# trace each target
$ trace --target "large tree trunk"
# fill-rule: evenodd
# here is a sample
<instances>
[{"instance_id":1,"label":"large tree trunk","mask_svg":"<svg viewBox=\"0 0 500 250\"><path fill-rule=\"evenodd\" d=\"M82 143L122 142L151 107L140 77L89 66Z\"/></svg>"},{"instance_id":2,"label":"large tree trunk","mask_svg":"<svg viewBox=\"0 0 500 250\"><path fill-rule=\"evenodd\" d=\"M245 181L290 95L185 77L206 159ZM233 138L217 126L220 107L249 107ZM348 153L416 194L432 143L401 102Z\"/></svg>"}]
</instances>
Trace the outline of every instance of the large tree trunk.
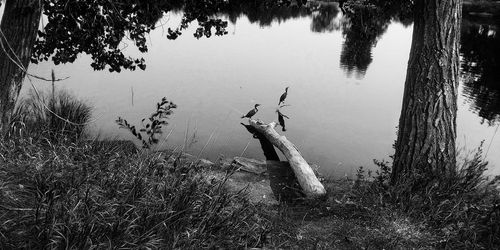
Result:
<instances>
[{"instance_id":1,"label":"large tree trunk","mask_svg":"<svg viewBox=\"0 0 500 250\"><path fill-rule=\"evenodd\" d=\"M397 140L392 173L392 182L396 183L403 179L414 178L416 174L432 178L446 173L454 168L456 163L455 141L456 135L457 89L459 78L459 46L462 0L415 0L413 38L408 66Z\"/></svg>"},{"instance_id":2,"label":"large tree trunk","mask_svg":"<svg viewBox=\"0 0 500 250\"><path fill-rule=\"evenodd\" d=\"M5 8L0 27L2 32L0 32L0 133L6 131L10 122L10 117L21 88L23 80L26 74L25 70L29 64L32 50L36 37L39 25L41 14L40 0L7 0L5 4Z\"/></svg>"}]
</instances>

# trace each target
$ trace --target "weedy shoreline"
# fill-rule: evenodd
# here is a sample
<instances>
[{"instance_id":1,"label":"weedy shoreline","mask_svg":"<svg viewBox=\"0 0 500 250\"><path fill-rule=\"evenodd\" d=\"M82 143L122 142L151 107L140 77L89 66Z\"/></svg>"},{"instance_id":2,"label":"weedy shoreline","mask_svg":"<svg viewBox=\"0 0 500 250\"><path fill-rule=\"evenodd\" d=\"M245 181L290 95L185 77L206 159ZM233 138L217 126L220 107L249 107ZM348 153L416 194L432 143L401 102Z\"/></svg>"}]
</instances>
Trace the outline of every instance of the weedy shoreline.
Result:
<instances>
[{"instance_id":1,"label":"weedy shoreline","mask_svg":"<svg viewBox=\"0 0 500 250\"><path fill-rule=\"evenodd\" d=\"M323 200L282 203L275 201L266 176L239 172L223 167L221 163L198 164L187 157L159 152L132 151L127 143L105 142L84 140L78 141L62 140L55 142L29 136L25 137L3 138L0 143L0 249L63 247L87 249L96 247L189 249L212 248L312 249L415 248L419 249L456 247L486 246L486 240L473 242L460 236L461 231L473 225L464 221L456 221L443 227L432 225L422 210L403 208L390 201L385 190L361 170L355 180L325 178L323 182L329 195ZM253 199L267 195L270 200ZM499 244L493 237L491 244Z\"/></svg>"},{"instance_id":2,"label":"weedy shoreline","mask_svg":"<svg viewBox=\"0 0 500 250\"><path fill-rule=\"evenodd\" d=\"M484 174L488 163L483 162L480 149L474 157L451 174L438 180L417 180L428 184L416 190L414 183L403 183L395 187L388 184L391 167L387 161L374 161L379 170L372 174L359 169L355 179L321 178L328 195L321 200L278 200L276 195L284 186L277 185L271 174L242 172L223 159L213 163L179 152L157 152L137 149L131 142L88 140L80 124L85 124L90 118L90 108L62 96L57 102L49 101L46 105L53 105L59 116L71 118L71 123L53 117L43 106L20 105L8 135L0 135L0 249L26 249L65 248L76 249L117 248L178 249L408 249L458 248L465 249L500 248L500 196L496 188L500 178L488 180ZM34 117L30 112L39 112ZM414 192L401 192L409 189Z\"/></svg>"}]
</instances>

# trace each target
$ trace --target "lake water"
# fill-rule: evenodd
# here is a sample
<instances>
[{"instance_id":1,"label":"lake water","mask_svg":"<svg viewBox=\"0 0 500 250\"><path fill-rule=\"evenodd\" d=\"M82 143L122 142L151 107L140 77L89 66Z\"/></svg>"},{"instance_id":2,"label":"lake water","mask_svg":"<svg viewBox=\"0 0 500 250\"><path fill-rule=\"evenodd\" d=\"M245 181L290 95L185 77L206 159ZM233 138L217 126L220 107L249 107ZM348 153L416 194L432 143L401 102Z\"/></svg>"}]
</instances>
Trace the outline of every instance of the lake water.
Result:
<instances>
[{"instance_id":1,"label":"lake water","mask_svg":"<svg viewBox=\"0 0 500 250\"><path fill-rule=\"evenodd\" d=\"M132 44L125 49L129 55L145 57L147 65L146 71L114 73L92 71L89 56L82 56L73 64L54 66L51 62L29 66L30 73L50 78L51 69L55 70L57 77L71 77L56 84L57 88L63 88L92 103L95 109L93 123L89 128L92 134L107 138L134 139L127 131L119 129L115 122L118 115L137 125L154 110L156 102L165 96L179 106L164 131L165 135L171 133L163 147L182 148L191 153L214 160L221 154L230 157L241 155L261 159L265 158L258 142L240 123L248 121L239 118L257 103L262 105L255 117L267 122L277 121L277 102L286 87L290 87L286 103L290 105L280 110L291 119L286 119L286 133L276 128L297 146L307 161L319 165L322 173L338 176L353 175L359 166L374 168L373 159L387 159L392 154L401 107L406 70L412 35L412 25L390 22L371 44L355 44L348 48L344 45L358 41L355 35L348 32L347 18L332 10L328 13L302 14L285 18L276 18L265 25L243 15L231 18L226 36L198 40L192 37L192 29L174 41L167 39L165 30L160 27L150 34L148 54L139 55ZM475 98L473 87L460 84L458 120L458 145L468 150L474 150L483 139L492 173L500 174L500 135L495 135L498 128L497 113L485 120L481 113L483 108ZM176 27L180 19L179 14L170 14L164 21L167 27ZM32 80L37 89L50 89L50 83ZM23 94L33 87L28 79L24 85ZM478 76L469 74L473 86ZM487 38L497 34L491 31ZM496 25L489 28L494 31Z\"/></svg>"}]
</instances>

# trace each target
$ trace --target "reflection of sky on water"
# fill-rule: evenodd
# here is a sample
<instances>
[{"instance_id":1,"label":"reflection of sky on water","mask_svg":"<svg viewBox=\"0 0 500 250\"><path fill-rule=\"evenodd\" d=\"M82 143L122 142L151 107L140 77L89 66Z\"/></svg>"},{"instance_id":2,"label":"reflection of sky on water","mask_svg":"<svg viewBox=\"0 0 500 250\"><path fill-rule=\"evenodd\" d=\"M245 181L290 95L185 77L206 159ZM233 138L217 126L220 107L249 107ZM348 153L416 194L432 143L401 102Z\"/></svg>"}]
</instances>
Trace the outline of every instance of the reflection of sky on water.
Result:
<instances>
[{"instance_id":1,"label":"reflection of sky on water","mask_svg":"<svg viewBox=\"0 0 500 250\"><path fill-rule=\"evenodd\" d=\"M290 86L287 101L291 106L283 108L283 112L288 116L285 135L300 149L306 159L321 166L323 172L336 175L353 174L358 166L373 166L372 159L386 159L393 152L392 145L395 140L411 39L411 27L406 28L399 24L391 24L371 52L373 58L363 78L349 77L339 64L344 39L342 32L322 33L311 32L311 18L306 17L290 20L264 28L249 23L246 17L241 17L233 27L230 23L228 36L197 40L187 32L175 41L168 41L160 28L151 34L150 54L144 55L148 66L146 71L124 72L117 74L92 71L89 57L81 56L76 63L57 67L56 72L60 77L71 76L69 80L59 84L94 104L96 122L92 129L96 133L109 137L119 136L132 139L124 130L119 130L113 120L120 116L137 123L152 111L156 102L165 96L179 105L165 133L174 129L166 145L173 147L183 145L187 127L191 137L194 133L198 142L190 148L191 153L198 154L208 141L208 145L203 155L214 159L220 154L231 156L240 155L250 140L245 156L263 159L262 151L258 142L242 129L240 116L256 103L262 104L256 117L266 121L276 120L277 101L285 86ZM488 143L495 128L481 125L477 116L469 111L467 106L461 104L458 117L459 145L465 144L471 150L483 139ZM500 138L495 138L489 153L492 164L499 165ZM53 66L49 63L29 66L32 73L48 76ZM179 17L171 14L170 22L176 24ZM132 45L126 50L135 53ZM35 82L42 89L45 83ZM459 104L465 103L460 95ZM132 91L135 100L132 106ZM24 91L30 86L26 82Z\"/></svg>"}]
</instances>

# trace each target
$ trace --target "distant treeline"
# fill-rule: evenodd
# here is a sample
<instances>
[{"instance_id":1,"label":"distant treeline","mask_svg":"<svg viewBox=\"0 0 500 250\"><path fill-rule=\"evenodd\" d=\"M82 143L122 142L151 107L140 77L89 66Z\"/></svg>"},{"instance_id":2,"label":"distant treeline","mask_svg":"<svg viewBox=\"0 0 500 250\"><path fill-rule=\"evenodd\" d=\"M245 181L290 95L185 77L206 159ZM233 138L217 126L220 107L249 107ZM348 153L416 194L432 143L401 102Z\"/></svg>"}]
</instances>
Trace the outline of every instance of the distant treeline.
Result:
<instances>
[{"instance_id":1,"label":"distant treeline","mask_svg":"<svg viewBox=\"0 0 500 250\"><path fill-rule=\"evenodd\" d=\"M463 5L463 13L467 15L487 15L491 16L500 17L500 1L496 0L464 0ZM347 2L356 3L373 3L375 4L379 1L375 0L323 0L317 1L313 0L312 2L319 2L317 3L326 2L334 2L343 3ZM390 2L389 0L385 2ZM395 1L401 1L397 0Z\"/></svg>"},{"instance_id":2,"label":"distant treeline","mask_svg":"<svg viewBox=\"0 0 500 250\"><path fill-rule=\"evenodd\" d=\"M463 4L463 13L467 15L478 15L491 16L500 17L500 1L486 0L465 0Z\"/></svg>"}]
</instances>

